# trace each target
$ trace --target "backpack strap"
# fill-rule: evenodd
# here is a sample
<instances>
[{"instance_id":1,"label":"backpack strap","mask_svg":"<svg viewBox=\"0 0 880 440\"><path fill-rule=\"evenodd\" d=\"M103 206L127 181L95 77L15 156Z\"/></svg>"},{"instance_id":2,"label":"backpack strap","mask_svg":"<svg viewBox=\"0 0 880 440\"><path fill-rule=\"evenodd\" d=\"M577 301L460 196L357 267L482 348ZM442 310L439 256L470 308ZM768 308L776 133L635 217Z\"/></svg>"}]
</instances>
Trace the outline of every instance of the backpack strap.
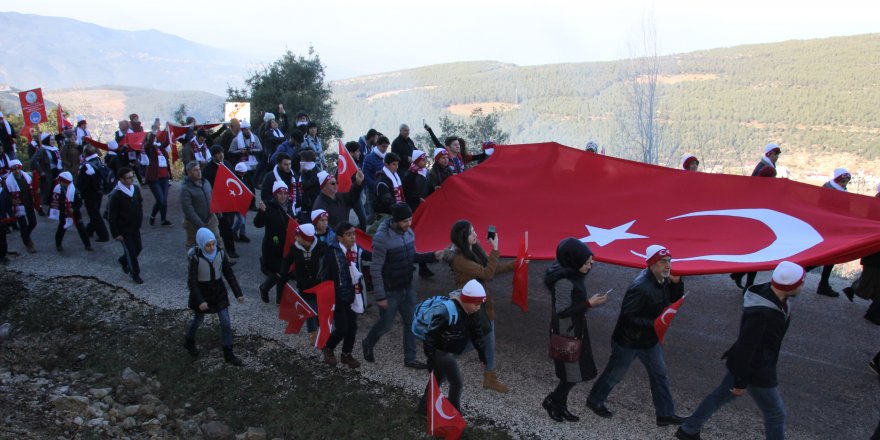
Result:
<instances>
[{"instance_id":1,"label":"backpack strap","mask_svg":"<svg viewBox=\"0 0 880 440\"><path fill-rule=\"evenodd\" d=\"M455 304L453 300L449 299L449 300L444 301L445 308L446 307L449 318L449 324L452 325L456 324L458 317L458 312Z\"/></svg>"}]
</instances>

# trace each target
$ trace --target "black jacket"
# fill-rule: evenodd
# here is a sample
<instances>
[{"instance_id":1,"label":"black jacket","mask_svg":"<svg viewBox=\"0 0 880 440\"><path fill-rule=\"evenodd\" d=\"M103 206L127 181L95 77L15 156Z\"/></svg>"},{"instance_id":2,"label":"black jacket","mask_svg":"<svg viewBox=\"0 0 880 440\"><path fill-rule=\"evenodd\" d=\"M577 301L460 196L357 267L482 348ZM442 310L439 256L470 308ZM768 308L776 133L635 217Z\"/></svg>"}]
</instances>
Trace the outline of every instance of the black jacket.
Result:
<instances>
[{"instance_id":1,"label":"black jacket","mask_svg":"<svg viewBox=\"0 0 880 440\"><path fill-rule=\"evenodd\" d=\"M325 243L315 240L310 248L306 250L301 249L295 242L290 246L281 262L280 271L283 281L295 280L297 289L302 293L306 290L312 288L326 278L324 263L325 256L329 249ZM294 265L293 271L290 270L291 265Z\"/></svg>"},{"instance_id":2,"label":"black jacket","mask_svg":"<svg viewBox=\"0 0 880 440\"><path fill-rule=\"evenodd\" d=\"M81 191L84 198L91 200L100 200L102 196L102 178L99 169L100 157L96 157L86 162L80 166L76 180L77 189ZM88 175L88 167L85 165L91 165L93 173Z\"/></svg>"},{"instance_id":3,"label":"black jacket","mask_svg":"<svg viewBox=\"0 0 880 440\"><path fill-rule=\"evenodd\" d=\"M209 261L198 247L194 247L189 252L189 261L188 278L189 296L188 305L190 309L203 313L216 313L228 307L229 303L228 294L222 278L225 277L233 291L234 297L239 298L243 296L241 289L224 251L220 249L213 262ZM202 311L197 307L205 301L208 305L208 311Z\"/></svg>"},{"instance_id":4,"label":"black jacket","mask_svg":"<svg viewBox=\"0 0 880 440\"><path fill-rule=\"evenodd\" d=\"M349 212L359 200L363 186L353 182L350 192L344 193L337 193L334 199L322 193L318 195L312 207L313 210L320 209L327 211L330 228L335 228L340 222L349 220Z\"/></svg>"},{"instance_id":5,"label":"black jacket","mask_svg":"<svg viewBox=\"0 0 880 440\"><path fill-rule=\"evenodd\" d=\"M428 181L426 177L416 173L408 173L402 180L402 185L406 203L407 203L412 211L415 212L422 200L428 196Z\"/></svg>"},{"instance_id":6,"label":"black jacket","mask_svg":"<svg viewBox=\"0 0 880 440\"><path fill-rule=\"evenodd\" d=\"M398 135L393 141L391 145L391 151L400 156L398 171L398 174L402 176L408 174L409 168L411 163L410 159L414 150L416 149L415 144L410 136L405 139Z\"/></svg>"},{"instance_id":7,"label":"black jacket","mask_svg":"<svg viewBox=\"0 0 880 440\"><path fill-rule=\"evenodd\" d=\"M398 203L395 195L393 183L389 177L383 172L377 174L376 198L372 206L375 212L381 214L391 214L391 208L394 204ZM406 195L403 189L403 183L401 179L401 190L404 194L404 202L406 199Z\"/></svg>"},{"instance_id":8,"label":"black jacket","mask_svg":"<svg viewBox=\"0 0 880 440\"><path fill-rule=\"evenodd\" d=\"M727 367L734 378L734 387L743 389L750 385L763 388L769 388L778 386L776 370L781 344L789 325L790 311L787 304L783 304L773 292L769 283L750 286L743 295L743 311L738 339L724 355Z\"/></svg>"},{"instance_id":9,"label":"black jacket","mask_svg":"<svg viewBox=\"0 0 880 440\"><path fill-rule=\"evenodd\" d=\"M138 233L142 225L142 201L143 201L139 187L133 186L133 197L128 196L118 189L113 191L110 198L108 206L108 220L111 237L117 237L123 235Z\"/></svg>"},{"instance_id":10,"label":"black jacket","mask_svg":"<svg viewBox=\"0 0 880 440\"><path fill-rule=\"evenodd\" d=\"M220 165L213 160L210 160L206 165L203 171L203 177L211 184L212 188L216 186L215 183L216 176ZM225 165L231 172L234 168L230 163L224 160L221 164Z\"/></svg>"},{"instance_id":11,"label":"black jacket","mask_svg":"<svg viewBox=\"0 0 880 440\"><path fill-rule=\"evenodd\" d=\"M290 217L289 212L286 207L282 207L274 199L264 203L267 205L265 211L259 211L255 217L253 222L256 228L266 228L262 241L261 270L265 275L278 274L283 256L287 227Z\"/></svg>"},{"instance_id":12,"label":"black jacket","mask_svg":"<svg viewBox=\"0 0 880 440\"><path fill-rule=\"evenodd\" d=\"M335 293L336 307L349 306L354 302L355 296L355 286L352 281L349 262L346 253L337 242L335 245L330 246L329 250L325 255L324 267L325 271L323 276L324 280L332 280L335 288ZM362 273L364 269L362 265L362 261L370 261L372 255L370 251L359 249L355 264ZM362 294L366 294L365 282L362 276L360 281Z\"/></svg>"},{"instance_id":13,"label":"black jacket","mask_svg":"<svg viewBox=\"0 0 880 440\"><path fill-rule=\"evenodd\" d=\"M455 354L461 354L467 346L468 341L472 343L477 352L481 362L486 363L483 339L483 333L479 313L467 314L458 300L452 300L457 310L457 321L453 324L449 323L450 319L448 311L444 308L433 315L429 329L425 336L424 345L424 351L429 362L433 362L434 352L438 350Z\"/></svg>"},{"instance_id":14,"label":"black jacket","mask_svg":"<svg viewBox=\"0 0 880 440\"><path fill-rule=\"evenodd\" d=\"M659 283L649 269L644 269L628 288L622 301L621 310L612 338L615 343L627 348L643 349L652 347L659 342L654 328L654 322L666 307L683 296L684 290L683 282L673 283L668 280Z\"/></svg>"}]
</instances>

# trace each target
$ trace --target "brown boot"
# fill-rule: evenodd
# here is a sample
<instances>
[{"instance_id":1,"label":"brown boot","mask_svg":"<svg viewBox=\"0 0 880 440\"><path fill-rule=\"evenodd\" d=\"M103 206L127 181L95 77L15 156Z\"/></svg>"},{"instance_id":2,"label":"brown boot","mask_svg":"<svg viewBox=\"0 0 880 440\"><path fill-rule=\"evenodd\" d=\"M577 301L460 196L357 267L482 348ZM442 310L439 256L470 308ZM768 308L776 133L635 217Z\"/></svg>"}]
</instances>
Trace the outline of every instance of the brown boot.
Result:
<instances>
[{"instance_id":1,"label":"brown boot","mask_svg":"<svg viewBox=\"0 0 880 440\"><path fill-rule=\"evenodd\" d=\"M333 351L329 348L325 347L322 351L323 352L324 362L334 368L337 364L337 360L335 356Z\"/></svg>"},{"instance_id":2,"label":"brown boot","mask_svg":"<svg viewBox=\"0 0 880 440\"><path fill-rule=\"evenodd\" d=\"M314 332L309 332L308 336L310 344L314 346L317 336L317 331L312 331Z\"/></svg>"},{"instance_id":3,"label":"brown boot","mask_svg":"<svg viewBox=\"0 0 880 440\"><path fill-rule=\"evenodd\" d=\"M509 390L509 388L498 380L496 373L494 371L490 372L484 372L483 388L492 390L501 393L507 393Z\"/></svg>"},{"instance_id":4,"label":"brown boot","mask_svg":"<svg viewBox=\"0 0 880 440\"><path fill-rule=\"evenodd\" d=\"M342 363L353 369L354 369L358 368L361 364L350 354L348 354L342 353L341 358L341 363Z\"/></svg>"},{"instance_id":5,"label":"brown boot","mask_svg":"<svg viewBox=\"0 0 880 440\"><path fill-rule=\"evenodd\" d=\"M28 252L31 253L36 253L35 245L34 245L33 241L30 241L26 246Z\"/></svg>"}]
</instances>

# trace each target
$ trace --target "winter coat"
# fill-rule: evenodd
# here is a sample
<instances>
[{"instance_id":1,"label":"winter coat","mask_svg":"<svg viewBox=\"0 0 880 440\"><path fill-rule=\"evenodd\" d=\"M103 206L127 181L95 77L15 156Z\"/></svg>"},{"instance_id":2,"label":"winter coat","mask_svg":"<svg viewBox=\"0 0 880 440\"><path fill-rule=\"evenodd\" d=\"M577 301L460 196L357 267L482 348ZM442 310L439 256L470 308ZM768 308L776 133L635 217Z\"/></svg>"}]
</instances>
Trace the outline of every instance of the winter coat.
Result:
<instances>
[{"instance_id":1,"label":"winter coat","mask_svg":"<svg viewBox=\"0 0 880 440\"><path fill-rule=\"evenodd\" d=\"M229 307L229 302L227 290L223 280L224 276L231 287L236 298L241 298L243 294L224 250L218 250L213 262L209 261L197 245L189 250L188 256L189 260L188 279L189 297L188 304L189 308L200 313L216 313ZM204 302L209 306L207 311L200 310L198 306Z\"/></svg>"},{"instance_id":2,"label":"winter coat","mask_svg":"<svg viewBox=\"0 0 880 440\"><path fill-rule=\"evenodd\" d=\"M195 184L187 175L183 180L181 187L181 204L186 221L190 222L197 228L206 227L206 225L214 214L210 212L210 203L212 195L212 188L210 183L204 178L201 179L199 185Z\"/></svg>"},{"instance_id":3,"label":"winter coat","mask_svg":"<svg viewBox=\"0 0 880 440\"><path fill-rule=\"evenodd\" d=\"M450 177L453 176L452 170L449 166L443 167L435 163L432 167L428 174L428 195L432 194L439 187Z\"/></svg>"},{"instance_id":4,"label":"winter coat","mask_svg":"<svg viewBox=\"0 0 880 440\"><path fill-rule=\"evenodd\" d=\"M776 370L781 344L790 323L790 305L782 303L772 290L770 283L750 286L743 295L743 312L738 339L724 355L727 367L734 379L734 387L742 389L750 385L763 388L772 388L778 385Z\"/></svg>"},{"instance_id":5,"label":"winter coat","mask_svg":"<svg viewBox=\"0 0 880 440\"><path fill-rule=\"evenodd\" d=\"M415 212L423 199L427 197L428 193L428 181L426 177L418 173L407 173L402 180L402 185L406 203L407 203L412 211Z\"/></svg>"},{"instance_id":6,"label":"winter coat","mask_svg":"<svg viewBox=\"0 0 880 440\"><path fill-rule=\"evenodd\" d=\"M108 206L108 221L111 237L123 236L137 233L141 230L143 216L142 207L143 201L140 188L136 186L132 186L134 192L132 197L130 197L119 190L114 190L111 194Z\"/></svg>"},{"instance_id":7,"label":"winter coat","mask_svg":"<svg viewBox=\"0 0 880 440\"><path fill-rule=\"evenodd\" d=\"M322 192L317 197L312 207L313 210L322 209L328 212L328 223L330 228L335 228L340 222L348 220L350 211L359 199L363 186L352 182L351 192L343 193L336 193L335 198L331 198Z\"/></svg>"},{"instance_id":8,"label":"winter coat","mask_svg":"<svg viewBox=\"0 0 880 440\"><path fill-rule=\"evenodd\" d=\"M316 164L316 171L322 170L326 168L326 160L324 154L322 142L320 136L312 137L307 134L304 137L304 141L301 148L307 148L315 151L317 157Z\"/></svg>"},{"instance_id":9,"label":"winter coat","mask_svg":"<svg viewBox=\"0 0 880 440\"><path fill-rule=\"evenodd\" d=\"M350 307L354 301L355 297L355 286L352 281L349 262L346 249L345 251L338 242L333 245L329 246L329 250L325 255L324 267L325 271L323 279L333 281L335 289L335 296L337 307L345 306ZM371 252L358 247L355 259L355 264L359 271L363 272L363 261L371 261L372 256ZM366 308L366 283L363 275L359 281L361 291L364 301L364 305Z\"/></svg>"},{"instance_id":10,"label":"winter coat","mask_svg":"<svg viewBox=\"0 0 880 440\"><path fill-rule=\"evenodd\" d=\"M368 191L371 191L374 196L376 193L376 187L378 182L378 178L382 173L382 169L384 166L384 159L374 152L370 152L364 159L362 169L364 176L364 184Z\"/></svg>"},{"instance_id":11,"label":"winter coat","mask_svg":"<svg viewBox=\"0 0 880 440\"><path fill-rule=\"evenodd\" d=\"M488 256L487 264L484 266L473 260L458 251L453 258L451 264L456 289L461 289L468 281L475 279L483 286L486 292L487 300L485 304L486 313L489 319L494 321L496 317L494 307L494 298L489 289L487 282L492 280L495 275L513 271L515 267L515 260L498 264L499 254L498 250L493 250Z\"/></svg>"},{"instance_id":12,"label":"winter coat","mask_svg":"<svg viewBox=\"0 0 880 440\"><path fill-rule=\"evenodd\" d=\"M206 164L202 171L203 180L207 180L210 184L212 188L216 186L215 181L218 170L221 165L213 160L212 160ZM222 161L222 165L226 166L231 172L234 168L230 163L224 160Z\"/></svg>"},{"instance_id":13,"label":"winter coat","mask_svg":"<svg viewBox=\"0 0 880 440\"><path fill-rule=\"evenodd\" d=\"M282 281L294 280L297 288L301 293L305 293L304 291L313 287L325 279L324 259L329 250L328 246L320 241L316 240L306 249L301 247L295 242L290 246L281 262L280 271L282 277ZM292 271L289 269L294 266Z\"/></svg>"},{"instance_id":14,"label":"winter coat","mask_svg":"<svg viewBox=\"0 0 880 440\"><path fill-rule=\"evenodd\" d=\"M464 351L470 341L477 351L479 359L482 363L486 362L482 327L478 313L467 314L458 299L453 299L457 312L457 318L455 323L451 324L448 310L444 307L440 308L433 316L424 340L424 351L429 361L433 361L435 351L439 350L447 353L460 354Z\"/></svg>"},{"instance_id":15,"label":"winter coat","mask_svg":"<svg viewBox=\"0 0 880 440\"><path fill-rule=\"evenodd\" d=\"M369 270L373 280L376 301L386 299L386 292L408 288L412 283L414 267L414 263L431 263L436 261L434 253L416 253L414 233L411 228L404 232L391 226L391 219L382 222L373 238L372 262Z\"/></svg>"},{"instance_id":16,"label":"winter coat","mask_svg":"<svg viewBox=\"0 0 880 440\"><path fill-rule=\"evenodd\" d=\"M96 155L91 159L86 161L80 168L76 180L77 189L82 192L84 198L88 200L100 200L103 193L102 183L102 178L99 172L99 168L104 166L101 162L101 158Z\"/></svg>"},{"instance_id":17,"label":"winter coat","mask_svg":"<svg viewBox=\"0 0 880 440\"><path fill-rule=\"evenodd\" d=\"M262 242L262 253L260 259L262 273L266 275L277 274L279 270L283 256L287 228L290 217L289 212L286 208L279 205L274 199L265 203L266 207L266 211L258 211L253 222L256 228L265 228L265 231Z\"/></svg>"},{"instance_id":18,"label":"winter coat","mask_svg":"<svg viewBox=\"0 0 880 440\"><path fill-rule=\"evenodd\" d=\"M612 340L623 347L637 349L645 349L653 347L658 341L654 326L655 319L660 316L665 308L682 297L684 292L683 282L673 283L667 279L660 283L649 269L644 269L636 278L628 288L622 301L620 314L612 336Z\"/></svg>"},{"instance_id":19,"label":"winter coat","mask_svg":"<svg viewBox=\"0 0 880 440\"><path fill-rule=\"evenodd\" d=\"M764 160L760 160L754 169L751 175L761 177L777 177L777 172L776 167L768 165Z\"/></svg>"},{"instance_id":20,"label":"winter coat","mask_svg":"<svg viewBox=\"0 0 880 440\"><path fill-rule=\"evenodd\" d=\"M416 148L414 141L410 137L404 138L400 135L392 141L391 147L391 151L400 156L400 160L398 169L398 173L402 176L408 174L413 152Z\"/></svg>"},{"instance_id":21,"label":"winter coat","mask_svg":"<svg viewBox=\"0 0 880 440\"><path fill-rule=\"evenodd\" d=\"M547 271L545 278L545 284L550 290L552 307L550 327L551 334L560 334L565 336L579 338L582 343L581 354L577 362L568 362L554 361L554 367L557 378L569 382L589 381L597 376L597 370L593 356L586 318L586 313L591 306L588 301L584 278L584 274L554 264Z\"/></svg>"},{"instance_id":22,"label":"winter coat","mask_svg":"<svg viewBox=\"0 0 880 440\"><path fill-rule=\"evenodd\" d=\"M373 207L374 211L378 214L391 214L391 207L398 202L394 190L393 183L389 177L382 172L380 172L377 182L376 191L376 199L374 200ZM406 194L403 188L403 183L401 182L400 188L403 193L404 201L406 200Z\"/></svg>"},{"instance_id":23,"label":"winter coat","mask_svg":"<svg viewBox=\"0 0 880 440\"><path fill-rule=\"evenodd\" d=\"M157 181L162 178L171 178L171 174L170 170L171 162L164 148L154 145L148 145L145 149L145 153L149 159L149 165L147 165L145 173L145 181L150 182ZM160 155L165 158L166 167L164 167L164 171L160 171L159 161L158 158Z\"/></svg>"}]
</instances>

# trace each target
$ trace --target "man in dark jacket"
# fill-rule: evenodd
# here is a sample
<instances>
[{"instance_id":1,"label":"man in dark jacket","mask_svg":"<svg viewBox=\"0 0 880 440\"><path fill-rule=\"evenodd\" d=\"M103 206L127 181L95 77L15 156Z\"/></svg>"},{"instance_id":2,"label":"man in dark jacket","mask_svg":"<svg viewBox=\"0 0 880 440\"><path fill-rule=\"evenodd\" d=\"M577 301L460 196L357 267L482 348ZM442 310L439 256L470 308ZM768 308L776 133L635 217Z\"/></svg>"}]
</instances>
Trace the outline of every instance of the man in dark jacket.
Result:
<instances>
[{"instance_id":1,"label":"man in dark jacket","mask_svg":"<svg viewBox=\"0 0 880 440\"><path fill-rule=\"evenodd\" d=\"M378 174L377 179L375 199L373 208L377 218L381 215L390 215L392 206L398 203L406 203L402 180L398 174L399 166L401 162L401 158L394 153L387 153L384 158L384 166Z\"/></svg>"},{"instance_id":2,"label":"man in dark jacket","mask_svg":"<svg viewBox=\"0 0 880 440\"><path fill-rule=\"evenodd\" d=\"M102 188L102 178L101 169L106 170L107 166L102 162L94 146L89 145L84 149L85 161L80 167L77 179L77 185L82 195L83 202L87 213L89 217L89 223L85 226L89 236L97 234L97 242L105 242L109 241L109 233L100 212L103 197Z\"/></svg>"},{"instance_id":3,"label":"man in dark jacket","mask_svg":"<svg viewBox=\"0 0 880 440\"><path fill-rule=\"evenodd\" d=\"M266 228L263 236L260 261L261 271L266 277L259 287L261 298L264 303L269 303L268 291L274 287L276 288L276 303L280 303L283 287L281 283L280 267L284 252L284 245L286 241L287 227L292 215L289 210L288 195L288 186L282 181L273 182L274 191L272 200L265 202L261 200L257 204L258 212L254 219L254 225L258 228Z\"/></svg>"},{"instance_id":4,"label":"man in dark jacket","mask_svg":"<svg viewBox=\"0 0 880 440\"><path fill-rule=\"evenodd\" d=\"M321 193L320 192L313 205L313 210L322 209L328 213L328 222L331 228L335 228L339 223L348 220L350 211L359 200L361 192L364 175L359 171L353 176L351 190L346 193L337 193L338 187L336 178L324 171L320 171L317 176Z\"/></svg>"},{"instance_id":5,"label":"man in dark jacket","mask_svg":"<svg viewBox=\"0 0 880 440\"><path fill-rule=\"evenodd\" d=\"M189 161L185 168L186 173L181 186L181 195L180 199L184 218L183 224L187 234L185 246L189 249L196 244L195 236L198 229L205 227L211 230L217 237L221 237L218 226L219 222L217 216L210 212L210 203L212 196L212 185L202 177L201 168L198 161Z\"/></svg>"},{"instance_id":6,"label":"man in dark jacket","mask_svg":"<svg viewBox=\"0 0 880 440\"><path fill-rule=\"evenodd\" d=\"M439 308L439 312L433 315L429 329L425 336L423 347L428 363L428 370L434 373L438 387L447 379L450 384L448 398L452 405L461 412L460 402L463 386L463 377L456 360L456 355L460 355L470 342L477 351L481 364L486 363L481 322L478 312L481 306L486 300L486 291L478 280L471 280L459 291L452 294L451 299L456 309L456 318L452 320L445 308ZM429 389L427 387L418 404L418 412L426 413Z\"/></svg>"},{"instance_id":7,"label":"man in dark jacket","mask_svg":"<svg viewBox=\"0 0 880 440\"><path fill-rule=\"evenodd\" d=\"M352 353L357 331L357 315L363 313L365 308L365 302L366 286L362 272L364 268L362 262L371 260L371 252L360 248L356 243L356 228L347 221L342 221L336 227L335 231L338 242L331 245L329 250L325 257L325 280L333 280L335 290L334 327L323 351L324 362L334 367L337 362L334 352L336 346L342 341L341 362L351 368L358 368L361 364L353 357Z\"/></svg>"},{"instance_id":8,"label":"man in dark jacket","mask_svg":"<svg viewBox=\"0 0 880 440\"><path fill-rule=\"evenodd\" d=\"M379 339L392 328L395 313L400 313L403 325L404 365L409 368L424 369L428 366L416 360L416 342L411 327L417 296L412 284L413 263L429 263L437 261L442 250L431 253L416 253L414 233L411 229L412 212L404 202L393 206L391 210L392 218L384 221L373 238L373 257L370 269L375 290L376 303L380 309L380 316L362 343L364 359L371 363L375 361L373 349Z\"/></svg>"},{"instance_id":9,"label":"man in dark jacket","mask_svg":"<svg viewBox=\"0 0 880 440\"><path fill-rule=\"evenodd\" d=\"M119 169L117 186L109 201L109 224L111 237L122 243L124 253L118 259L124 273L130 274L134 283L143 284L140 274L140 269L138 261L138 256L142 250L142 244L140 230L142 223L142 198L139 188L133 184L135 177L134 171L126 166Z\"/></svg>"},{"instance_id":10,"label":"man in dark jacket","mask_svg":"<svg viewBox=\"0 0 880 440\"><path fill-rule=\"evenodd\" d=\"M659 317L665 308L683 296L683 283L680 276L671 275L671 253L665 248L659 245L650 245L646 251L646 269L642 271L629 287L622 301L621 310L612 338L612 354L605 369L594 385L588 397L587 406L597 415L607 418L614 414L605 406L608 396L615 386L622 380L633 360L637 358L642 362L648 373L653 401L655 408L657 426L664 426L681 423L684 419L675 414L673 400L669 389L667 369L654 327L655 319Z\"/></svg>"},{"instance_id":11,"label":"man in dark jacket","mask_svg":"<svg viewBox=\"0 0 880 440\"><path fill-rule=\"evenodd\" d=\"M400 157L400 166L398 169L398 174L402 177L406 175L409 171L410 163L410 158L416 147L413 141L410 137L410 127L406 124L400 124L399 136L395 138L391 145L391 151Z\"/></svg>"},{"instance_id":12,"label":"man in dark jacket","mask_svg":"<svg viewBox=\"0 0 880 440\"><path fill-rule=\"evenodd\" d=\"M695 411L676 432L676 438L684 440L698 440L700 431L705 422L723 405L748 391L764 416L764 430L767 439L784 439L786 411L777 387L778 383L776 369L782 342L790 322L790 310L787 298L794 297L800 292L805 276L804 268L794 263L783 260L774 270L771 282L752 286L743 295L743 311L738 339L725 354L727 371L720 385L704 399Z\"/></svg>"}]
</instances>

